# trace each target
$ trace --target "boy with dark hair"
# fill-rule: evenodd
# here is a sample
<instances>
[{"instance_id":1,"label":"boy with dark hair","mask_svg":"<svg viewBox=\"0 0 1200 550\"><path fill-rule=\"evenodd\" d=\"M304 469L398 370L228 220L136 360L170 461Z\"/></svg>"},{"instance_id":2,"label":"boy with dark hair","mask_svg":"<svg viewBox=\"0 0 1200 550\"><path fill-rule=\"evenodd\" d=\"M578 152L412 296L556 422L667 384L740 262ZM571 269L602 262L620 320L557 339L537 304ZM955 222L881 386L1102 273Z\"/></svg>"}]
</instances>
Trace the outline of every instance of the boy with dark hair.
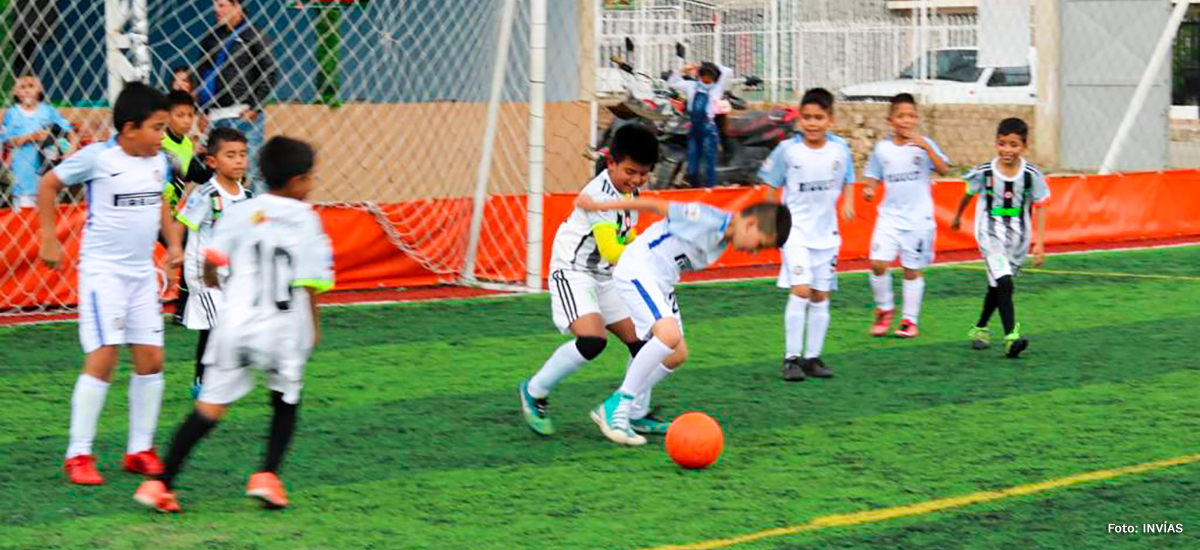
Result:
<instances>
[{"instance_id":1,"label":"boy with dark hair","mask_svg":"<svg viewBox=\"0 0 1200 550\"><path fill-rule=\"evenodd\" d=\"M693 187L701 187L700 173L703 166L705 177L703 187L713 187L717 185L716 164L719 135L714 119L719 101L722 99L732 76L732 69L711 62L707 62L698 67L690 64L684 68L683 73L692 75L697 80L686 80L679 71L673 72L668 80L668 85L685 94L687 99L687 111L691 123L688 139L688 152L687 169Z\"/></svg>"},{"instance_id":2,"label":"boy with dark hair","mask_svg":"<svg viewBox=\"0 0 1200 550\"><path fill-rule=\"evenodd\" d=\"M552 435L555 429L547 413L549 392L568 376L600 355L606 347L605 329L612 332L627 345L632 360L641 345L628 311L621 299L612 278L612 272L623 252L636 236L637 212L633 210L589 211L577 207L560 226L553 242L549 280L553 321L561 332L574 334L575 339L560 346L534 376L520 384L519 394L525 419L531 430L540 435ZM637 124L630 124L616 130L607 161L608 167L584 187L580 194L600 203L636 198L640 187L644 185L658 160L658 140L651 129ZM649 406L650 395L648 391L637 396L631 422L633 429L641 433L664 434L668 424L652 416ZM659 375L664 376L670 372L660 366Z\"/></svg>"},{"instance_id":3,"label":"boy with dark hair","mask_svg":"<svg viewBox=\"0 0 1200 550\"><path fill-rule=\"evenodd\" d=\"M956 211L952 226L954 230L960 229L962 212L976 195L983 194L977 203L975 218L975 237L987 269L988 289L978 323L967 333L974 349L985 349L991 345L988 323L994 311L999 310L1005 334L1004 350L1007 357L1016 358L1028 347L1029 341L1020 335L1020 324L1016 322L1013 298L1014 289L1013 278L1017 276L1030 248L1034 229L1032 217L1036 217L1037 240L1033 246L1035 267L1044 263L1045 245L1045 204L1051 195L1043 173L1022 156L1027 147L1028 125L1020 118L1007 118L999 124L996 137L997 157L988 163L981 164L966 175L967 190Z\"/></svg>"},{"instance_id":4,"label":"boy with dark hair","mask_svg":"<svg viewBox=\"0 0 1200 550\"><path fill-rule=\"evenodd\" d=\"M647 440L631 428L630 416L636 397L649 390L663 378L654 373L663 369L675 370L687 359L688 351L683 335L683 326L674 290L682 271L703 269L717 261L730 245L739 250L750 252L783 246L791 232L791 216L786 206L772 202L756 203L738 213L730 213L702 203L678 203L650 200L627 200L599 202L581 194L576 206L586 211L617 210L636 210L652 212L664 218L649 227L643 236L627 247L613 275L617 289L632 318L637 337L645 342L637 352L619 389L589 414L608 440L625 445L643 445Z\"/></svg>"},{"instance_id":5,"label":"boy with dark hair","mask_svg":"<svg viewBox=\"0 0 1200 550\"><path fill-rule=\"evenodd\" d=\"M894 336L902 338L915 338L918 334L919 313L925 285L921 270L933 261L936 235L932 194L932 174L946 175L950 170L949 159L933 140L919 133L919 114L915 98L911 94L901 93L892 98L888 118L894 134L877 143L871 154L864 175L868 182L863 191L864 199L871 203L881 182L887 185L885 198L880 206L871 242L869 279L876 303L875 320L870 330L873 336L884 336L890 328L896 310L889 265L898 258L904 271L903 292L903 318Z\"/></svg>"},{"instance_id":6,"label":"boy with dark hair","mask_svg":"<svg viewBox=\"0 0 1200 550\"><path fill-rule=\"evenodd\" d=\"M170 106L168 126L162 142L162 147L172 165L171 176L165 184L164 196L172 212L176 211L179 203L192 187L209 179L209 173L196 158L196 148L189 136L196 119L196 109L194 97L188 92L174 89L166 95ZM184 324L186 303L188 303L189 283L186 277L179 286L178 294L174 303L174 319L177 324ZM187 235L185 234L185 247Z\"/></svg>"},{"instance_id":7,"label":"boy with dark hair","mask_svg":"<svg viewBox=\"0 0 1200 550\"><path fill-rule=\"evenodd\" d=\"M58 191L64 186L88 182L88 219L83 236L79 264L79 333L86 359L71 400L70 442L64 467L72 484L100 485L105 481L96 469L91 449L99 418L119 357L118 346L128 345L132 353L135 373L129 387L130 429L123 469L146 475L161 474L162 466L152 446L163 393L163 323L153 251L160 229L167 237L171 271L178 267L182 254L180 237L163 196L163 183L169 175L169 163L160 150L169 115L166 97L144 83L128 83L113 106L113 122L118 134L106 143L88 146L46 174L39 184L38 206L42 237L39 257L50 267L56 267L62 260L62 249L56 235Z\"/></svg>"},{"instance_id":8,"label":"boy with dark hair","mask_svg":"<svg viewBox=\"0 0 1200 550\"><path fill-rule=\"evenodd\" d=\"M223 294L219 288L208 287L202 279L203 258L200 252L212 238L215 226L230 205L250 198L254 195L241 184L247 165L247 138L234 128L218 127L209 136L206 162L215 174L211 180L191 191L184 206L175 217L188 229L184 266L184 280L191 291L185 310L184 324L189 329L199 331L195 360L195 375L191 389L193 399L199 395L205 365L212 360L206 353L210 332L218 322L223 303Z\"/></svg>"},{"instance_id":9,"label":"boy with dark hair","mask_svg":"<svg viewBox=\"0 0 1200 550\"><path fill-rule=\"evenodd\" d=\"M316 294L333 287L332 249L316 212L304 201L314 186L315 151L304 142L284 137L273 137L264 147L259 161L269 193L229 206L216 229L209 247L200 252L205 257L204 276L206 286L223 288L227 299L212 340L214 361L205 372L203 387L193 410L174 435L162 476L142 483L134 497L136 502L161 512L181 511L172 486L192 448L216 426L232 403L245 396L255 386L251 366L264 370L274 411L263 465L248 481L246 495L261 500L266 508L285 508L289 502L278 475L284 455L294 432L305 365L319 336ZM229 266L229 276L220 282L218 267Z\"/></svg>"},{"instance_id":10,"label":"boy with dark hair","mask_svg":"<svg viewBox=\"0 0 1200 550\"><path fill-rule=\"evenodd\" d=\"M791 234L782 250L782 263L777 286L789 290L785 316L785 356L782 375L786 381L804 381L807 377L828 378L833 376L820 357L830 320L828 293L838 288L835 269L841 242L837 216L837 202L854 179L853 155L844 140L828 133L834 124L833 95L825 89L815 88L805 92L800 104L800 132L775 148L759 172L760 180L780 190L780 199L790 210L792 222ZM845 212L848 218L854 216L848 195Z\"/></svg>"}]
</instances>

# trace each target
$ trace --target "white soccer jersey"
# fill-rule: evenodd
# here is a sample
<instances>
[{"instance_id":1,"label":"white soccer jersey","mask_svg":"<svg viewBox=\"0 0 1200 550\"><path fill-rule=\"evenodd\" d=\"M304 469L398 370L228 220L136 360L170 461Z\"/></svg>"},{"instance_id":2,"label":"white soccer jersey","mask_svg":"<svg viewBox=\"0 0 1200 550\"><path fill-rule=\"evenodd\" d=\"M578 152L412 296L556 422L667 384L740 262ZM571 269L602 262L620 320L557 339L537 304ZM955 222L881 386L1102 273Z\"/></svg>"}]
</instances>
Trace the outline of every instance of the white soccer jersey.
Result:
<instances>
[{"instance_id":1,"label":"white soccer jersey","mask_svg":"<svg viewBox=\"0 0 1200 550\"><path fill-rule=\"evenodd\" d=\"M853 156L845 141L839 137L830 135L821 149L813 149L806 145L802 134L778 144L759 171L760 179L773 187L783 187L783 201L789 208L792 218L792 232L804 239L805 246L816 249L838 248L841 243L838 222L836 204L846 184L854 182Z\"/></svg>"},{"instance_id":2,"label":"white soccer jersey","mask_svg":"<svg viewBox=\"0 0 1200 550\"><path fill-rule=\"evenodd\" d=\"M67 185L86 183L88 209L80 255L80 265L102 266L128 273L151 273L154 269L153 251L161 226L164 181L170 176L168 161L163 153L150 157L130 156L112 140L104 144L95 144L80 151L55 169L56 176Z\"/></svg>"},{"instance_id":3,"label":"white soccer jersey","mask_svg":"<svg viewBox=\"0 0 1200 550\"><path fill-rule=\"evenodd\" d=\"M609 225L615 228L619 239L626 239L637 225L637 213L633 211L602 211L588 212L576 207L569 217L560 224L553 240L550 267L551 271L560 269L586 272L602 279L610 279L614 267L602 258L593 233L598 226ZM612 183L606 169L583 188L581 194L588 196L597 202L607 202L636 197L636 192L629 197L623 197Z\"/></svg>"},{"instance_id":4,"label":"white soccer jersey","mask_svg":"<svg viewBox=\"0 0 1200 550\"><path fill-rule=\"evenodd\" d=\"M891 137L877 143L870 156L864 177L883 182L886 187L884 202L879 208L879 222L896 229L907 230L922 229L935 226L932 193L932 177L934 165L926 151L914 145L897 145ZM949 163L949 159L932 139L924 138L938 156L945 162Z\"/></svg>"},{"instance_id":5,"label":"white soccer jersey","mask_svg":"<svg viewBox=\"0 0 1200 550\"><path fill-rule=\"evenodd\" d=\"M679 280L682 271L704 269L719 259L727 247L725 232L733 216L729 213L702 203L671 203L668 217L651 225L646 232L625 249L615 273L618 279L632 280L641 277L649 277L672 284Z\"/></svg>"},{"instance_id":6,"label":"white soccer jersey","mask_svg":"<svg viewBox=\"0 0 1200 550\"><path fill-rule=\"evenodd\" d=\"M334 279L331 245L318 216L308 203L276 195L268 194L229 205L214 232L210 247L229 257L230 274L222 284L226 306L220 317L223 331L235 339L240 327L269 326L278 331L286 331L290 334L309 334L312 322L308 293L295 288L307 287L322 291L332 288Z\"/></svg>"},{"instance_id":7,"label":"white soccer jersey","mask_svg":"<svg viewBox=\"0 0 1200 550\"><path fill-rule=\"evenodd\" d=\"M1032 238L1032 206L1036 203L1042 203L1050 198L1050 190L1042 173L1036 166L1022 159L1017 173L1011 178L1002 175L996 168L999 160L994 158L992 162L979 165L965 176L968 194L977 195L975 219L975 236L980 249L986 254L1004 254L1020 263L1029 249Z\"/></svg>"},{"instance_id":8,"label":"white soccer jersey","mask_svg":"<svg viewBox=\"0 0 1200 550\"><path fill-rule=\"evenodd\" d=\"M184 271L190 288L200 289L192 283L200 283L204 259L200 251L211 239L217 221L223 216L224 210L233 204L251 198L253 194L239 184L236 193L230 194L218 183L215 178L193 190L184 206L176 216L177 220L187 226L189 232L186 245Z\"/></svg>"}]
</instances>

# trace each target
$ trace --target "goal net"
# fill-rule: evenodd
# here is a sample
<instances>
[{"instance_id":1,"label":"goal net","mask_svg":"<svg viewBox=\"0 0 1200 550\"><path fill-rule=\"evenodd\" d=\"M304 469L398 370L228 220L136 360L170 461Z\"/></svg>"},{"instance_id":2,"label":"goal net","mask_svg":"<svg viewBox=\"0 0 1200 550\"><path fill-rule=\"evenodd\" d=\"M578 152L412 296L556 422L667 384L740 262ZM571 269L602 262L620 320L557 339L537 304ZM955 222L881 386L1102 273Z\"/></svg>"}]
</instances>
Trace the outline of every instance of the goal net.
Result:
<instances>
[{"instance_id":1,"label":"goal net","mask_svg":"<svg viewBox=\"0 0 1200 550\"><path fill-rule=\"evenodd\" d=\"M234 41L214 41L218 48L205 50L201 42L221 24L219 12L241 9L245 22L265 38L272 68L251 65L244 74L268 90L258 124L265 136L286 135L310 141L318 151L318 186L313 195L334 241L338 268L352 267L354 280L339 281L339 288L371 288L410 281L428 283L489 282L517 286L536 279L541 265L526 265L531 241L540 252L541 230L528 234L530 184L541 179L546 192L576 188L590 175L587 154L594 114L592 85L594 2L583 0L259 0L102 0L89 1L0 0L0 43L12 63L0 68L0 84L7 93L21 76L37 76L45 98L71 125L82 146L112 136L110 103L124 81L142 80L167 90L177 69L191 70L193 83L205 88L202 61L233 63L219 51L241 47ZM59 233L66 246L68 267L55 271L37 265L38 234L35 210L16 208L30 187L15 170L5 170L0 204L0 314L69 310L75 302L75 262L84 218L83 192L63 192ZM545 8L545 35L544 92L531 96L533 9ZM366 242L330 212L374 219L379 237ZM531 172L530 126L544 123L544 150ZM5 152L6 168L20 153L11 146ZM384 239L392 253L369 254ZM197 125L194 137L202 143L205 129Z\"/></svg>"}]
</instances>

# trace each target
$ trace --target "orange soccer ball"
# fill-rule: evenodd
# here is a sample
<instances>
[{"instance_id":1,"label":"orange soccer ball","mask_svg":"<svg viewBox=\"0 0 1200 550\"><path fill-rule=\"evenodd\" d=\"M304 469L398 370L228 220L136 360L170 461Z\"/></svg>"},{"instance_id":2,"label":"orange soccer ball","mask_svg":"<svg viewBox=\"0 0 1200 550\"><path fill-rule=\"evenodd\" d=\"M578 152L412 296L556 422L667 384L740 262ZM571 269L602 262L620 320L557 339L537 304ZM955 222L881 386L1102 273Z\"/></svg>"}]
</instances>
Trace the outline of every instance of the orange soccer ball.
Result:
<instances>
[{"instance_id":1,"label":"orange soccer ball","mask_svg":"<svg viewBox=\"0 0 1200 550\"><path fill-rule=\"evenodd\" d=\"M666 436L666 450L671 459L681 467L687 469L703 469L708 467L718 459L723 449L724 436L720 425L711 417L701 412L688 412L678 417L670 424Z\"/></svg>"}]
</instances>

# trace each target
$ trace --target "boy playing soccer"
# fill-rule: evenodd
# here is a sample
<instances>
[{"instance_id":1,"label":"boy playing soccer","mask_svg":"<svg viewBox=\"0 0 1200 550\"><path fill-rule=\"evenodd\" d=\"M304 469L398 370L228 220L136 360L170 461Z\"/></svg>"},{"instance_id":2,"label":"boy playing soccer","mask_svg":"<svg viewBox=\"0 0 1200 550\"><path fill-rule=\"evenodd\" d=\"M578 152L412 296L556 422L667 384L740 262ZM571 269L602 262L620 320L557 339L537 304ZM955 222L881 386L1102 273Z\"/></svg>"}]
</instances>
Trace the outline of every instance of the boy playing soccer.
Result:
<instances>
[{"instance_id":1,"label":"boy playing soccer","mask_svg":"<svg viewBox=\"0 0 1200 550\"><path fill-rule=\"evenodd\" d=\"M767 184L781 189L781 201L789 207L792 222L791 233L782 251L783 261L777 285L790 291L785 312L785 357L782 374L787 381L802 381L809 377L828 378L834 375L819 358L830 321L828 294L837 287L835 268L841 240L838 228L836 204L843 191L854 179L853 156L845 141L827 133L833 124L833 95L825 89L817 88L805 92L800 105L800 133L776 147L759 172L759 177ZM846 212L852 217L852 208Z\"/></svg>"},{"instance_id":2,"label":"boy playing soccer","mask_svg":"<svg viewBox=\"0 0 1200 550\"><path fill-rule=\"evenodd\" d=\"M899 257L904 272L903 291L903 318L894 336L911 339L918 335L918 318L925 285L921 270L933 261L936 225L933 215L932 171L944 176L949 170L949 159L932 139L919 135L919 115L915 99L911 94L901 93L892 98L888 118L895 134L876 144L871 154L864 175L868 182L862 193L867 202L873 201L880 182L886 184L886 192L872 236L870 253L871 271L869 278L876 304L875 319L870 331L873 336L884 336L890 328L895 308L889 265Z\"/></svg>"},{"instance_id":3,"label":"boy playing soccer","mask_svg":"<svg viewBox=\"0 0 1200 550\"><path fill-rule=\"evenodd\" d=\"M986 349L990 344L989 320L995 310L999 310L1005 334L1004 350L1007 357L1016 359L1028 346L1028 340L1020 336L1020 325L1016 322L1013 298L1014 289L1013 278L1018 274L1030 247L1033 231L1031 217L1036 217L1037 239L1034 248L1034 266L1044 263L1045 202L1050 198L1050 191L1041 170L1021 157L1027 146L1028 125L1019 118L1007 118L999 124L996 141L997 157L990 162L979 165L966 176L967 190L957 209L952 225L953 230L960 229L962 213L973 198L982 193L977 203L975 218L975 237L986 266L989 285L979 322L967 333L974 349Z\"/></svg>"},{"instance_id":4,"label":"boy playing soccer","mask_svg":"<svg viewBox=\"0 0 1200 550\"><path fill-rule=\"evenodd\" d=\"M678 70L672 73L668 81L668 85L686 95L688 116L691 123L688 138L688 152L687 169L693 187L701 187L700 173L703 166L705 175L704 186L710 187L717 186L716 165L719 136L717 127L714 121L718 102L722 100L726 89L732 76L732 71L729 67L707 62L698 67L691 65L684 68L684 73L695 77L699 80L686 80Z\"/></svg>"},{"instance_id":5,"label":"boy playing soccer","mask_svg":"<svg viewBox=\"0 0 1200 550\"><path fill-rule=\"evenodd\" d=\"M688 354L679 308L675 300L674 288L683 270L700 270L714 263L730 245L739 250L751 252L784 245L791 231L791 216L786 206L772 202L760 202L734 214L700 203L677 203L649 200L596 202L586 195L581 195L576 205L586 211L609 210L636 210L653 212L665 218L649 227L643 236L627 247L613 275L617 289L632 318L637 337L646 341L631 362L621 387L589 414L609 440L626 445L643 445L647 440L631 428L630 417L635 397L651 389L662 377L654 374L663 368L675 371L686 359Z\"/></svg>"},{"instance_id":6,"label":"boy playing soccer","mask_svg":"<svg viewBox=\"0 0 1200 550\"><path fill-rule=\"evenodd\" d=\"M81 343L86 357L71 400L70 442L64 467L70 482L83 485L99 485L105 481L95 468L92 447L99 419L118 359L118 346L128 345L132 353L135 372L129 386L130 429L123 469L137 474L158 475L163 469L152 445L163 393L163 322L153 252L160 229L167 234L171 270L177 268L182 256L180 238L163 197L163 185L169 175L169 163L159 150L169 114L166 97L148 86L137 82L126 85L113 107L113 121L118 135L108 142L87 147L46 174L39 184L38 207L42 235L40 257L51 268L61 263L62 249L56 235L58 191L64 186L88 182L88 213L79 259L79 327Z\"/></svg>"},{"instance_id":7,"label":"boy playing soccer","mask_svg":"<svg viewBox=\"0 0 1200 550\"><path fill-rule=\"evenodd\" d=\"M224 302L220 288L207 288L202 279L204 257L199 253L211 240L215 224L221 219L224 209L235 203L251 198L253 193L243 187L241 183L247 164L247 139L240 131L226 126L213 129L208 139L208 153L205 160L214 172L212 180L191 191L184 206L176 216L177 220L188 228L184 267L185 282L191 291L185 311L184 323L188 329L200 331L195 358L195 375L192 388L193 398L198 396L205 365L208 361L205 354L211 330L216 326Z\"/></svg>"},{"instance_id":8,"label":"boy playing soccer","mask_svg":"<svg viewBox=\"0 0 1200 550\"><path fill-rule=\"evenodd\" d=\"M231 403L246 395L254 387L251 365L265 371L274 411L262 469L249 478L246 495L260 499L268 509L287 507L287 497L278 475L284 454L294 431L305 364L319 336L316 294L333 287L332 251L318 215L304 200L313 187L314 152L308 144L285 137L275 137L265 144L259 161L269 193L228 206L209 246L201 254L205 257L204 276L206 286L224 288L227 300L212 338L214 361L205 372L203 387L194 409L173 437L163 474L142 484L133 498L139 503L163 512L180 512L172 485L191 449L222 419ZM230 276L221 284L216 269L224 264L230 267Z\"/></svg>"},{"instance_id":9,"label":"boy playing soccer","mask_svg":"<svg viewBox=\"0 0 1200 550\"><path fill-rule=\"evenodd\" d=\"M547 415L548 395L561 381L598 356L606 348L605 328L618 336L629 348L632 360L641 346L628 311L619 296L612 279L613 269L625 248L636 236L637 211L586 211L577 207L558 229L553 243L549 281L553 320L561 332L574 334L575 339L560 346L533 377L521 383L519 393L526 422L535 433L548 436L554 433L553 424ZM615 133L608 159L608 168L585 186L580 193L600 203L635 197L658 161L658 140L651 130L635 123L621 128ZM638 396L632 415L632 428L641 433L664 434L668 425L652 416L649 407L650 391Z\"/></svg>"}]
</instances>

